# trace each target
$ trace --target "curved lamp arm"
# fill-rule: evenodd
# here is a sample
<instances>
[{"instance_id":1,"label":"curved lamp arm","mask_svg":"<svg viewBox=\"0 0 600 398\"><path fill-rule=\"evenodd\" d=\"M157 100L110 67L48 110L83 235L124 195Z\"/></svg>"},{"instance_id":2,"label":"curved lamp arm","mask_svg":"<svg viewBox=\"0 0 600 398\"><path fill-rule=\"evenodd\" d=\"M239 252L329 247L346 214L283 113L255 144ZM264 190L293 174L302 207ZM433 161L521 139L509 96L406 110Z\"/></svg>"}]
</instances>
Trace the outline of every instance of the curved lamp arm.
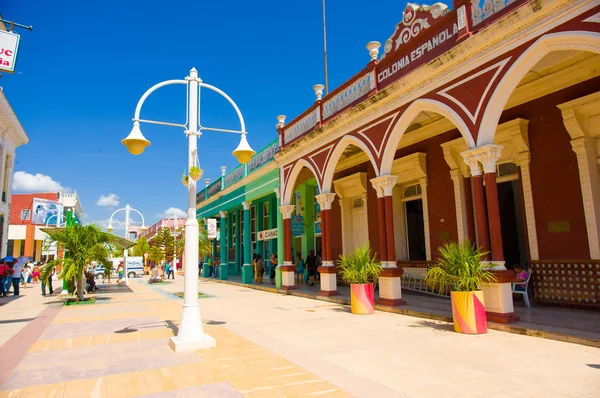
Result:
<instances>
[{"instance_id":1,"label":"curved lamp arm","mask_svg":"<svg viewBox=\"0 0 600 398\"><path fill-rule=\"evenodd\" d=\"M238 116L240 122L241 128L241 132L246 135L245 123L242 115L241 112L236 104L226 93L219 89L211 85L200 82L199 84L202 88L203 87L207 88L219 94L225 98L232 106L236 112Z\"/></svg>"},{"instance_id":2,"label":"curved lamp arm","mask_svg":"<svg viewBox=\"0 0 600 398\"><path fill-rule=\"evenodd\" d=\"M138 214L139 214L142 219L142 227L140 228L145 228L145 220L141 212L140 212L136 209L130 207L130 210L134 211Z\"/></svg>"},{"instance_id":3,"label":"curved lamp arm","mask_svg":"<svg viewBox=\"0 0 600 398\"><path fill-rule=\"evenodd\" d=\"M160 88L168 85L175 84L187 84L187 80L181 80L178 79L174 80L170 80L164 81L153 86L144 93L138 102L135 112L134 117L134 121L140 120L139 118L142 106L146 99L151 93Z\"/></svg>"}]
</instances>

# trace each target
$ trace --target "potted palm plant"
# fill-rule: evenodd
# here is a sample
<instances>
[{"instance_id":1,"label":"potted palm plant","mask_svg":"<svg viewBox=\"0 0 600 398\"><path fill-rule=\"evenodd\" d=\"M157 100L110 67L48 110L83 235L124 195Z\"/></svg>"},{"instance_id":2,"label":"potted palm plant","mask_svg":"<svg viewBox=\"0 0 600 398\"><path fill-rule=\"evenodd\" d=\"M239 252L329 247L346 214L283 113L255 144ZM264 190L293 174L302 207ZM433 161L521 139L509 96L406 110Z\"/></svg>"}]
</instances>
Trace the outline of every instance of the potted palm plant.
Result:
<instances>
[{"instance_id":1,"label":"potted palm plant","mask_svg":"<svg viewBox=\"0 0 600 398\"><path fill-rule=\"evenodd\" d=\"M487 322L482 288L484 284L496 282L493 272L487 270L480 258L488 253L483 253L472 243L467 241L462 244L451 242L444 243L439 249L440 256L436 263L426 271L426 280L430 286L441 291L447 289L451 290L451 300L454 328L456 332L468 334L481 334L487 332Z\"/></svg>"},{"instance_id":2,"label":"potted palm plant","mask_svg":"<svg viewBox=\"0 0 600 398\"><path fill-rule=\"evenodd\" d=\"M362 246L357 247L353 253L347 256L341 255L339 261L338 270L342 279L351 285L351 312L354 314L372 314L374 311L374 284L382 270L380 263L376 260L375 256L372 252L368 242Z\"/></svg>"}]
</instances>

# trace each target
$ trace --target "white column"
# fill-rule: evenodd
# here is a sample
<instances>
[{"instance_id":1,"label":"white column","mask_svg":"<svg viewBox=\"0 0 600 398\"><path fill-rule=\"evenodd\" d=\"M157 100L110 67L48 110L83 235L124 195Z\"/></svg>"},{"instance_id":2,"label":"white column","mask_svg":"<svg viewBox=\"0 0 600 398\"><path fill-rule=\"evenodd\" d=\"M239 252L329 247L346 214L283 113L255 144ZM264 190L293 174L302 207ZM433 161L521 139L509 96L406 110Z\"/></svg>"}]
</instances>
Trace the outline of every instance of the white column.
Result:
<instances>
[{"instance_id":1,"label":"white column","mask_svg":"<svg viewBox=\"0 0 600 398\"><path fill-rule=\"evenodd\" d=\"M422 178L418 180L421 187L422 193L423 214L424 222L424 230L426 250L426 257L427 261L431 261L432 256L431 251L429 219L428 207L427 184L427 178Z\"/></svg>"},{"instance_id":2,"label":"white column","mask_svg":"<svg viewBox=\"0 0 600 398\"><path fill-rule=\"evenodd\" d=\"M204 348L211 348L216 346L216 341L210 336L204 333L198 301L198 252L199 226L196 216L196 181L190 178L188 186L188 200L187 219L185 224L184 273L184 301L182 315L177 336L170 338L170 346L175 352L194 351ZM197 148L198 125L199 121L198 108L198 85L199 81L197 71L193 67L188 78L189 98L189 128L187 132L189 144L188 153L188 169L194 165L194 158Z\"/></svg>"},{"instance_id":3,"label":"white column","mask_svg":"<svg viewBox=\"0 0 600 398\"><path fill-rule=\"evenodd\" d=\"M454 169L450 171L450 173L454 186L455 207L457 223L458 243L463 244L468 234L468 220L467 216L465 195L464 182L464 178L459 169Z\"/></svg>"},{"instance_id":4,"label":"white column","mask_svg":"<svg viewBox=\"0 0 600 398\"><path fill-rule=\"evenodd\" d=\"M535 215L533 197L533 193L530 174L530 152L523 152L518 155L518 162L521 172L521 176L522 192L524 203L526 219L529 249L531 260L539 260L539 252L537 232L537 228L535 220Z\"/></svg>"},{"instance_id":5,"label":"white column","mask_svg":"<svg viewBox=\"0 0 600 398\"><path fill-rule=\"evenodd\" d=\"M130 214L130 206L127 204L125 208L125 239L129 239ZM124 262L123 273L124 281L125 285L128 285L128 271L127 267L128 253L128 249L124 249ZM75 210L74 208L73 211Z\"/></svg>"}]
</instances>

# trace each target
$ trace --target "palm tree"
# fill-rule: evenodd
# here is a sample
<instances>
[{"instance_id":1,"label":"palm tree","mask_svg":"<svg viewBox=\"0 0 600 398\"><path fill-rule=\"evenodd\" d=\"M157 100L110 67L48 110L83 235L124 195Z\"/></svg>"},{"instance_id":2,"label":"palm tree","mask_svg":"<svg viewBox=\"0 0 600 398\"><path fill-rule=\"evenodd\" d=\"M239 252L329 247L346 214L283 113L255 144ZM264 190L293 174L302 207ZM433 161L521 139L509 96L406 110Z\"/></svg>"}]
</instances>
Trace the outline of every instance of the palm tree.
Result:
<instances>
[{"instance_id":1,"label":"palm tree","mask_svg":"<svg viewBox=\"0 0 600 398\"><path fill-rule=\"evenodd\" d=\"M48 238L51 242L56 242L65 251L65 255L62 259L52 260L47 265L42 271L42 277L46 279L57 265L62 265L62 270L58 278L65 279L70 293L77 292L77 301L83 300L85 288L85 272L88 265L94 260L103 264L107 267L113 264L108 259L110 252L110 247L115 244L114 239L112 235L101 230L95 225L92 224L87 226L75 225L47 232Z\"/></svg>"}]
</instances>

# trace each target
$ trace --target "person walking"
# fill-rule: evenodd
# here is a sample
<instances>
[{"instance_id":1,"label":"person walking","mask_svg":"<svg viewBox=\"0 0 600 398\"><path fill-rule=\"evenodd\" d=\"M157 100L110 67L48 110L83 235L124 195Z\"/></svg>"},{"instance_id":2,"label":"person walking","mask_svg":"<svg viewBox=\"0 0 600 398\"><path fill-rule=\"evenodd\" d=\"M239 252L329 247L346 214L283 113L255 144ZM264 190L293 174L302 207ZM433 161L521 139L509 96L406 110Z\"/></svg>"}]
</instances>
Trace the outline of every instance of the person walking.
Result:
<instances>
[{"instance_id":1,"label":"person walking","mask_svg":"<svg viewBox=\"0 0 600 398\"><path fill-rule=\"evenodd\" d=\"M23 288L27 288L27 284L30 279L31 272L32 272L30 267L28 266L30 265L26 265L23 267L22 274L22 280Z\"/></svg>"},{"instance_id":2,"label":"person walking","mask_svg":"<svg viewBox=\"0 0 600 398\"><path fill-rule=\"evenodd\" d=\"M174 265L168 264L168 270L167 279L171 278L172 279L174 280Z\"/></svg>"},{"instance_id":3,"label":"person walking","mask_svg":"<svg viewBox=\"0 0 600 398\"><path fill-rule=\"evenodd\" d=\"M117 269L118 275L117 285L118 284L120 284L121 280L122 282L124 268L123 261L121 261L121 263L120 261Z\"/></svg>"},{"instance_id":4,"label":"person walking","mask_svg":"<svg viewBox=\"0 0 600 398\"><path fill-rule=\"evenodd\" d=\"M10 294L10 290L12 285L12 279L13 269L14 263L10 262L4 262L4 264L8 267L8 271L7 271L5 280L4 287L5 296Z\"/></svg>"},{"instance_id":5,"label":"person walking","mask_svg":"<svg viewBox=\"0 0 600 398\"><path fill-rule=\"evenodd\" d=\"M302 258L302 254L299 252L297 253L296 272L295 271L296 278L296 282L300 288L302 286L302 282L304 274L304 262Z\"/></svg>"},{"instance_id":6,"label":"person walking","mask_svg":"<svg viewBox=\"0 0 600 398\"><path fill-rule=\"evenodd\" d=\"M214 274L215 278L219 279L220 277L220 256L215 256L214 263Z\"/></svg>"},{"instance_id":7,"label":"person walking","mask_svg":"<svg viewBox=\"0 0 600 398\"><path fill-rule=\"evenodd\" d=\"M52 279L55 272L53 268L46 279L42 278L41 284L42 296L46 296L46 287L48 287L49 295L53 294L53 290Z\"/></svg>"},{"instance_id":8,"label":"person walking","mask_svg":"<svg viewBox=\"0 0 600 398\"><path fill-rule=\"evenodd\" d=\"M261 256L257 254L256 263L256 283L260 285L262 285L263 281L263 277L265 270L265 265L263 260Z\"/></svg>"},{"instance_id":9,"label":"person walking","mask_svg":"<svg viewBox=\"0 0 600 398\"><path fill-rule=\"evenodd\" d=\"M12 275L12 271L8 265L7 266L1 258L0 261L0 297L6 297L7 293L6 287L5 286L7 278L10 278Z\"/></svg>"},{"instance_id":10,"label":"person walking","mask_svg":"<svg viewBox=\"0 0 600 398\"><path fill-rule=\"evenodd\" d=\"M314 286L314 281L316 273L317 267L316 262L317 264L317 258L315 254L314 250L310 250L309 254L306 259L306 264L308 271L309 282L309 286Z\"/></svg>"},{"instance_id":11,"label":"person walking","mask_svg":"<svg viewBox=\"0 0 600 398\"><path fill-rule=\"evenodd\" d=\"M18 297L20 292L19 287L20 282L22 274L23 264L21 264L17 262L17 263L13 265L12 281L13 289L13 295L14 297Z\"/></svg>"},{"instance_id":12,"label":"person walking","mask_svg":"<svg viewBox=\"0 0 600 398\"><path fill-rule=\"evenodd\" d=\"M273 285L275 284L276 268L278 265L278 260L277 255L272 253L269 260L271 264L270 275L270 284Z\"/></svg>"},{"instance_id":13,"label":"person walking","mask_svg":"<svg viewBox=\"0 0 600 398\"><path fill-rule=\"evenodd\" d=\"M34 264L33 271L31 274L32 278L32 283L36 283L35 284L39 283L40 271L38 266Z\"/></svg>"}]
</instances>

